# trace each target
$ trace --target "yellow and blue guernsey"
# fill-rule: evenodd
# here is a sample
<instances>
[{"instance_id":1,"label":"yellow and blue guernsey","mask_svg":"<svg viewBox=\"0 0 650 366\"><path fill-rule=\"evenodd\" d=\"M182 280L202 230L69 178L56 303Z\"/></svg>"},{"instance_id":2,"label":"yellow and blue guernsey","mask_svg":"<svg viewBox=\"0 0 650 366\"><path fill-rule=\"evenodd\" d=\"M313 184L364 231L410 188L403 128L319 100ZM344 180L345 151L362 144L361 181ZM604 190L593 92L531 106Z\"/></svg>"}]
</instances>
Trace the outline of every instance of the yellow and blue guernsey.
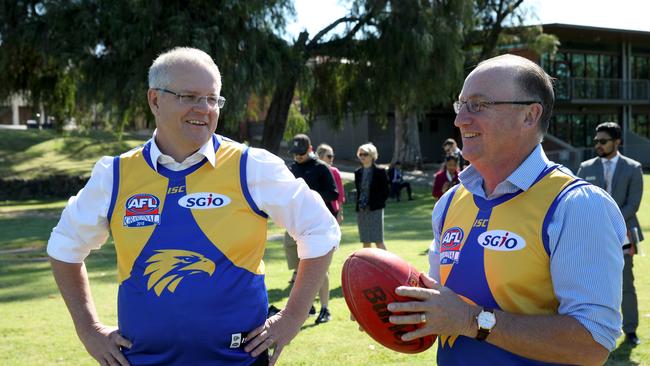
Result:
<instances>
[{"instance_id":1,"label":"yellow and blue guernsey","mask_svg":"<svg viewBox=\"0 0 650 366\"><path fill-rule=\"evenodd\" d=\"M527 190L504 195L492 200L487 200L472 194L461 185L455 186L443 214L440 241L440 273L442 284L453 290L467 302L484 307L520 314L557 314L558 300L555 295L551 278L547 227L558 203L564 194L572 189L587 183L562 172L556 164L546 168L537 178L535 183ZM547 365L544 363L524 358L488 343L463 336L440 335L438 349L438 364L446 365Z\"/></svg>"},{"instance_id":2,"label":"yellow and blue guernsey","mask_svg":"<svg viewBox=\"0 0 650 366\"><path fill-rule=\"evenodd\" d=\"M216 153L216 166L207 163L207 159L183 171L172 171L160 165L155 170L150 159L150 143L115 158L113 192L109 210L110 228L116 247L119 283L118 304L118 322L122 334L134 344L123 352L131 365L250 365L257 361L242 349L246 333L263 324L266 318L268 302L264 279L264 265L262 260L266 238L267 217L252 201L246 185L246 146L216 136L212 139Z\"/></svg>"}]
</instances>

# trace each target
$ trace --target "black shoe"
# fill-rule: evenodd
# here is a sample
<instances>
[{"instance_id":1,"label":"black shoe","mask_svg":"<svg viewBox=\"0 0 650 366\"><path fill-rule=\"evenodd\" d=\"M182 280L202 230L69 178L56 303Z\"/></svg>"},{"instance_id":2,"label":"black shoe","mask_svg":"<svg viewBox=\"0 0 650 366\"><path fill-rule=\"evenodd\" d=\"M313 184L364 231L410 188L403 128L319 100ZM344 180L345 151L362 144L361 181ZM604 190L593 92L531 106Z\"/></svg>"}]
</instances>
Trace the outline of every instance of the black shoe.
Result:
<instances>
[{"instance_id":1,"label":"black shoe","mask_svg":"<svg viewBox=\"0 0 650 366\"><path fill-rule=\"evenodd\" d=\"M625 342L634 346L640 345L641 343L640 339L638 337L635 332L630 332L632 333L627 333L625 338Z\"/></svg>"},{"instance_id":2,"label":"black shoe","mask_svg":"<svg viewBox=\"0 0 650 366\"><path fill-rule=\"evenodd\" d=\"M319 324L328 322L330 320L331 316L331 315L328 309L326 308L321 308L321 310L316 320L315 319L315 324Z\"/></svg>"},{"instance_id":3,"label":"black shoe","mask_svg":"<svg viewBox=\"0 0 650 366\"><path fill-rule=\"evenodd\" d=\"M267 312L267 319L278 313L281 309L278 308L273 305L270 305Z\"/></svg>"},{"instance_id":4,"label":"black shoe","mask_svg":"<svg viewBox=\"0 0 650 366\"><path fill-rule=\"evenodd\" d=\"M314 306L312 305L309 311L309 316L315 316L316 314L316 310Z\"/></svg>"}]
</instances>

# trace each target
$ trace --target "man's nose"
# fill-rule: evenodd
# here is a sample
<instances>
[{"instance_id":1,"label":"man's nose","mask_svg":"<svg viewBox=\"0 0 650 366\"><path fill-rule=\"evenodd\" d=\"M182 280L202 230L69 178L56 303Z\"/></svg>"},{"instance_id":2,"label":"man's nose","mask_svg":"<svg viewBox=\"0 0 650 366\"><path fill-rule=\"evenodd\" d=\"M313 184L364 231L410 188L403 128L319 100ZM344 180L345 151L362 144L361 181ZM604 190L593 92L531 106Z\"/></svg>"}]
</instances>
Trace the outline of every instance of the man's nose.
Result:
<instances>
[{"instance_id":1,"label":"man's nose","mask_svg":"<svg viewBox=\"0 0 650 366\"><path fill-rule=\"evenodd\" d=\"M471 113L468 112L466 106L462 106L455 118L454 123L455 126L460 128L462 125L466 125L471 124L471 120L472 118Z\"/></svg>"}]
</instances>

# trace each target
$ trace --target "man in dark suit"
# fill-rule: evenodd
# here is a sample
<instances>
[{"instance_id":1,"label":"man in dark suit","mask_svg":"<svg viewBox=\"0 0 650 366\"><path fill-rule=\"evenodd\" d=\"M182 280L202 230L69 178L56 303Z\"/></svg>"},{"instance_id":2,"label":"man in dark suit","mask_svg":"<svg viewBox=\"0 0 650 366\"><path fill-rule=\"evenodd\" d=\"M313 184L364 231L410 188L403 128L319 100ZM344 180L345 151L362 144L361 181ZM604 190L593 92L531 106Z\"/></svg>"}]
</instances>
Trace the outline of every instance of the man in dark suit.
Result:
<instances>
[{"instance_id":1,"label":"man in dark suit","mask_svg":"<svg viewBox=\"0 0 650 366\"><path fill-rule=\"evenodd\" d=\"M625 219L628 232L628 243L623 247L625 263L623 271L623 297L622 301L623 329L626 335L626 341L637 346L641 342L635 333L638 325L638 317L637 298L634 285L633 269L633 256L636 251L636 246L643 237L636 214L641 202L643 190L643 183L642 168L640 163L623 155L618 152L621 141L621 129L619 125L613 122L606 122L597 126L594 140L597 157L581 163L577 175L585 180L606 190L617 203Z\"/></svg>"},{"instance_id":2,"label":"man in dark suit","mask_svg":"<svg viewBox=\"0 0 650 366\"><path fill-rule=\"evenodd\" d=\"M391 187L390 191L390 195L398 201L400 201L401 191L402 188L406 188L407 190L409 200L413 200L411 187L410 183L403 180L403 175L400 161L396 161L388 170L388 175Z\"/></svg>"}]
</instances>

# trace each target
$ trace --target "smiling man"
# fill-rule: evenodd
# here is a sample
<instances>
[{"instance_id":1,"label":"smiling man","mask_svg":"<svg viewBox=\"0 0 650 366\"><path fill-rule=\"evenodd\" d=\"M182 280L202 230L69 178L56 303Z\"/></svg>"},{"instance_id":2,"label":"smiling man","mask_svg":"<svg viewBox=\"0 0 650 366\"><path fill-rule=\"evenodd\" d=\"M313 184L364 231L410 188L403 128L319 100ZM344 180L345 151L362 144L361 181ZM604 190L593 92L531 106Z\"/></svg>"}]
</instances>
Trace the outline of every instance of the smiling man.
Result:
<instances>
[{"instance_id":1,"label":"smiling man","mask_svg":"<svg viewBox=\"0 0 650 366\"><path fill-rule=\"evenodd\" d=\"M221 96L221 74L209 54L194 48L176 48L159 56L150 67L147 97L157 128L152 138L142 146L116 157L104 157L95 166L88 184L70 200L51 236L48 246L54 276L73 319L79 337L90 355L102 365L265 365L275 363L284 347L299 331L340 239L340 229L320 197L301 180L296 180L281 159L261 149L254 149L214 134L225 99ZM297 238L300 261L296 282L285 309L268 319L263 257L268 216ZM118 328L105 326L99 320L92 298L84 261L92 249L98 249L111 234L117 254L118 290ZM270 347L275 350L270 358L267 351Z\"/></svg>"},{"instance_id":2,"label":"smiling man","mask_svg":"<svg viewBox=\"0 0 650 366\"><path fill-rule=\"evenodd\" d=\"M447 191L436 204L432 215L434 238L430 252L430 277L424 279L425 288L400 287L395 292L418 300L389 304L389 311L409 313L391 316L390 321L396 324L423 324L420 329L402 336L406 341L429 334L440 334L437 360L440 365L475 365L603 364L615 345L620 329L621 275L623 260L621 246L625 236L625 223L615 203L606 192L577 178L547 159L540 144L547 129L554 101L552 80L537 64L518 56L504 55L481 62L467 77L454 108L457 114L455 125L460 129L463 142L463 156L473 163L459 175L460 184Z\"/></svg>"}]
</instances>

